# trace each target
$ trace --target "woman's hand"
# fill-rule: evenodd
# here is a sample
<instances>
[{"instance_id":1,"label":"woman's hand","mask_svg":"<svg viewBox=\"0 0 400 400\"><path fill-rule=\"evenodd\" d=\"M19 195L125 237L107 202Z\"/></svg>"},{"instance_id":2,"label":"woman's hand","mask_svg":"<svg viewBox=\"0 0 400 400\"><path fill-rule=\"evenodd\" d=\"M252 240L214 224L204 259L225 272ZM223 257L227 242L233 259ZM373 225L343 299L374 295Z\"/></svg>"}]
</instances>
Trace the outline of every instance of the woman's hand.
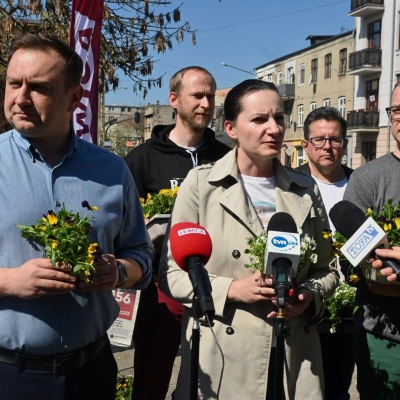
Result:
<instances>
[{"instance_id":1,"label":"woman's hand","mask_svg":"<svg viewBox=\"0 0 400 400\"><path fill-rule=\"evenodd\" d=\"M276 298L275 292L272 286L272 278L264 276L259 272L254 273L254 274L247 278L239 280L234 280L231 285L228 292L227 298L229 302L236 302L251 303L259 301L268 300L275 300Z\"/></svg>"},{"instance_id":2,"label":"woman's hand","mask_svg":"<svg viewBox=\"0 0 400 400\"><path fill-rule=\"evenodd\" d=\"M309 307L313 300L312 292L306 289L301 289L297 297L293 300L287 300L285 303L284 313L286 318L290 318L304 313L305 310ZM270 318L276 318L278 313L274 311L269 313L267 317ZM272 302L276 305L276 301Z\"/></svg>"}]
</instances>

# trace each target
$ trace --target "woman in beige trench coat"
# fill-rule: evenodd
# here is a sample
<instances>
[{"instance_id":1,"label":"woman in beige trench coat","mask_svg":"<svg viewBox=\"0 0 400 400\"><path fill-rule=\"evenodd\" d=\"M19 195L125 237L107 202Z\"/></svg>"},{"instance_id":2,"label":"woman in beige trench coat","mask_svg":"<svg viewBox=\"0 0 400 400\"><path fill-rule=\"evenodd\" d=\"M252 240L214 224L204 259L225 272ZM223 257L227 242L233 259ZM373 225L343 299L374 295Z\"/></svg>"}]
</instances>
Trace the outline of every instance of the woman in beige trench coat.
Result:
<instances>
[{"instance_id":1,"label":"woman in beige trench coat","mask_svg":"<svg viewBox=\"0 0 400 400\"><path fill-rule=\"evenodd\" d=\"M318 260L315 264L309 262L297 271L299 291L295 302L286 305L286 324L290 329L290 334L285 340L285 387L287 399L323 399L323 376L319 339L313 321L323 313L326 301L338 284L337 272L330 266L330 242L323 238L322 231L329 225L319 192L312 179L283 166L278 160L285 132L283 104L275 85L259 80L247 80L236 86L228 94L224 105L226 133L236 142L236 148L214 164L199 167L191 171L181 186L171 218L171 226L182 221L194 222L206 228L212 238L213 250L206 267L210 277L216 314L211 328L201 323L198 399L243 400L265 400L267 395L268 368L276 313L275 296L269 276L264 280L259 271L255 273L244 266L251 261L245 251L248 237L261 234L266 227L265 216L257 212L260 194L268 197L267 218L275 212L284 211L292 216L303 237L307 235L316 240ZM164 246L159 279L161 290L185 305L181 351L181 364L176 391L176 400L189 400L192 320L191 313L193 289L187 273L180 269L172 258L169 241ZM222 356L214 339L213 332L221 349Z\"/></svg>"}]
</instances>

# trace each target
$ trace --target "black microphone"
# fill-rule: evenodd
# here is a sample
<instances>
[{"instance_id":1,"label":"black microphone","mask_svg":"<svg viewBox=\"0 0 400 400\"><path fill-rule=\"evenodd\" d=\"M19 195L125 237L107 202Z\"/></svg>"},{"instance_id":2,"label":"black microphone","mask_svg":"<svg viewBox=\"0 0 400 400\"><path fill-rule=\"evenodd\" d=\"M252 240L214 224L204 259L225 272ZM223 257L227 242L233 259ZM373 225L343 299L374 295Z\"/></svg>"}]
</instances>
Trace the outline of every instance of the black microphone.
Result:
<instances>
[{"instance_id":1,"label":"black microphone","mask_svg":"<svg viewBox=\"0 0 400 400\"><path fill-rule=\"evenodd\" d=\"M212 244L211 239L207 231L202 227L194 223L188 222L182 222L176 224L171 228L169 237L172 256L179 267L188 273L193 287L194 293L199 303L201 311L211 317L215 314L215 310L213 300L211 293L211 285L208 273L204 266L208 261L211 255L212 249Z\"/></svg>"},{"instance_id":2,"label":"black microphone","mask_svg":"<svg viewBox=\"0 0 400 400\"><path fill-rule=\"evenodd\" d=\"M295 222L291 215L285 212L278 212L273 215L268 223L267 234L267 244L265 258L265 273L272 276L272 285L277 296L278 306L282 308L285 306L285 300L289 295L291 289L295 289L296 283L294 276L297 269L300 258L300 236L297 232L297 227Z\"/></svg>"},{"instance_id":3,"label":"black microphone","mask_svg":"<svg viewBox=\"0 0 400 400\"><path fill-rule=\"evenodd\" d=\"M342 253L353 266L357 266L367 260L371 255L375 258L382 261L383 268L390 267L397 276L397 280L400 280L400 265L397 260L379 257L374 250L377 248L386 248L389 246L386 234L376 222L371 218L366 216L361 209L349 201L343 200L334 205L329 212L329 216L337 231L343 235L347 240L346 244L340 249Z\"/></svg>"}]
</instances>

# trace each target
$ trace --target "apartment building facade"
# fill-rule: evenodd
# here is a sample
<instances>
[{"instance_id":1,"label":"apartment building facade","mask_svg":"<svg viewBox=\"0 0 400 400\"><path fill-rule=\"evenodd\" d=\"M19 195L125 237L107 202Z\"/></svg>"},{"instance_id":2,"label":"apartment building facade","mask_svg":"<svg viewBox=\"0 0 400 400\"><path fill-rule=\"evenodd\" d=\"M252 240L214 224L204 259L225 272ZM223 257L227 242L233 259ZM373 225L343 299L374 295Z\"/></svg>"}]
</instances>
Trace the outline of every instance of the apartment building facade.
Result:
<instances>
[{"instance_id":1,"label":"apartment building facade","mask_svg":"<svg viewBox=\"0 0 400 400\"><path fill-rule=\"evenodd\" d=\"M286 131L284 143L282 147L281 161L288 166L297 167L306 161L306 155L301 144L303 136L303 124L309 112L322 106L331 106L338 109L346 120L348 109L353 109L354 93L354 76L346 74L348 67L347 62L349 54L355 51L355 31L351 30L338 35L311 35L306 38L310 41L310 46L267 63L255 68L257 78L275 83L282 97L284 104ZM345 163L352 166L351 151Z\"/></svg>"},{"instance_id":2,"label":"apartment building facade","mask_svg":"<svg viewBox=\"0 0 400 400\"><path fill-rule=\"evenodd\" d=\"M400 33L399 26L400 0L351 0L351 8L349 16L355 18L356 40L356 47L355 52L349 54L349 69L348 74L355 76L354 97L354 111L348 115L348 121L349 131L353 139L353 167L356 167L396 149L396 143L390 133L390 122L386 114L385 108L390 106L390 100L391 92L400 75Z\"/></svg>"}]
</instances>

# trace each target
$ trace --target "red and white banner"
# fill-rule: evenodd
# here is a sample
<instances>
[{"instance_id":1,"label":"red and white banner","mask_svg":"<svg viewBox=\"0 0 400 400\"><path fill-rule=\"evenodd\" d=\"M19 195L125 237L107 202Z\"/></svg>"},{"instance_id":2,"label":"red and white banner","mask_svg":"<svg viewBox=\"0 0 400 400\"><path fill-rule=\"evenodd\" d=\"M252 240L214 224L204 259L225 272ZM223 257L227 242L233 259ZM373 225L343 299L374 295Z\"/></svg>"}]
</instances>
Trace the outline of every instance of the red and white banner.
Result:
<instances>
[{"instance_id":1,"label":"red and white banner","mask_svg":"<svg viewBox=\"0 0 400 400\"><path fill-rule=\"evenodd\" d=\"M70 44L80 56L83 60L84 66L83 74L81 80L84 91L82 99L78 107L73 114L73 124L77 136L87 141L97 144L98 104L98 84L101 34L104 4L104 0L73 0L70 30Z\"/></svg>"}]
</instances>

